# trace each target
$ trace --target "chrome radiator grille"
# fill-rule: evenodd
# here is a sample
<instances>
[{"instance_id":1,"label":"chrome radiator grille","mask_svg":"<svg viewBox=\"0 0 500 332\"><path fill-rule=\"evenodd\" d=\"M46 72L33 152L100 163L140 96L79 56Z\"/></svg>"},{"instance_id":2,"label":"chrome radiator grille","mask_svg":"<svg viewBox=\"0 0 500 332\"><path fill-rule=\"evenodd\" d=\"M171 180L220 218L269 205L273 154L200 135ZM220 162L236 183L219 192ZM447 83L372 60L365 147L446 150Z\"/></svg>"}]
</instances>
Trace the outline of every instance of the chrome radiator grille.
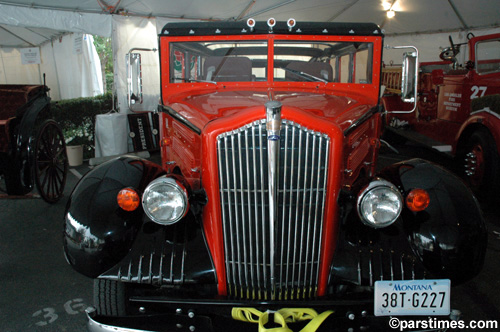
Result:
<instances>
[{"instance_id":1,"label":"chrome radiator grille","mask_svg":"<svg viewBox=\"0 0 500 332\"><path fill-rule=\"evenodd\" d=\"M229 295L235 298L275 300L296 299L306 299L316 296L318 278L323 219L325 207L326 190L330 140L327 135L310 130L287 120L282 120L280 140L280 156L278 164L278 217L274 225L270 225L267 140L265 119L247 125L236 130L219 135L217 139L220 194L224 240L226 275Z\"/></svg>"}]
</instances>

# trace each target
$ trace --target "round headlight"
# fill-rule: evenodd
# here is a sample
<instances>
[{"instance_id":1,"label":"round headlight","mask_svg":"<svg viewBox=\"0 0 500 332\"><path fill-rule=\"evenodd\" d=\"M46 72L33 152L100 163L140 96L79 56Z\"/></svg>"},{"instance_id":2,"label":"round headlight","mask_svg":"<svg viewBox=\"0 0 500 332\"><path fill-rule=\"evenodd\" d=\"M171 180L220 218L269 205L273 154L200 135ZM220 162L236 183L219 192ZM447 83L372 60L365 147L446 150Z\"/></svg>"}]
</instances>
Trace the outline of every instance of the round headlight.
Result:
<instances>
[{"instance_id":1,"label":"round headlight","mask_svg":"<svg viewBox=\"0 0 500 332\"><path fill-rule=\"evenodd\" d=\"M379 179L372 182L359 193L357 205L358 214L363 223L374 228L379 228L391 225L399 216L403 207L403 199L401 194L394 185L387 181Z\"/></svg>"},{"instance_id":2,"label":"round headlight","mask_svg":"<svg viewBox=\"0 0 500 332\"><path fill-rule=\"evenodd\" d=\"M169 225L175 223L181 219L186 215L188 208L188 197L186 189L173 178L165 177L161 177L151 182L146 188L143 195L142 204L145 212L150 219L155 222L164 225Z\"/></svg>"}]
</instances>

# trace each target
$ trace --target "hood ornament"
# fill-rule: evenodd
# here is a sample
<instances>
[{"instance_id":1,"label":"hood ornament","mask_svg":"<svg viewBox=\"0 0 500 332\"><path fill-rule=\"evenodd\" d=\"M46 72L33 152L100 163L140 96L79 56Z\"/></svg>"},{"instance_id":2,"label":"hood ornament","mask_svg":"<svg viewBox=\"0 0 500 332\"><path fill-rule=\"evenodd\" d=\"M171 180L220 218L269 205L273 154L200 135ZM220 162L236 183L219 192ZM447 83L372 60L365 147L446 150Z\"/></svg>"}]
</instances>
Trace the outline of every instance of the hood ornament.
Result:
<instances>
[{"instance_id":1,"label":"hood ornament","mask_svg":"<svg viewBox=\"0 0 500 332\"><path fill-rule=\"evenodd\" d=\"M279 141L280 137L281 125L281 110L282 104L277 101L270 101L265 104L266 110L266 118L267 122L266 124L267 134L268 140L273 141Z\"/></svg>"}]
</instances>

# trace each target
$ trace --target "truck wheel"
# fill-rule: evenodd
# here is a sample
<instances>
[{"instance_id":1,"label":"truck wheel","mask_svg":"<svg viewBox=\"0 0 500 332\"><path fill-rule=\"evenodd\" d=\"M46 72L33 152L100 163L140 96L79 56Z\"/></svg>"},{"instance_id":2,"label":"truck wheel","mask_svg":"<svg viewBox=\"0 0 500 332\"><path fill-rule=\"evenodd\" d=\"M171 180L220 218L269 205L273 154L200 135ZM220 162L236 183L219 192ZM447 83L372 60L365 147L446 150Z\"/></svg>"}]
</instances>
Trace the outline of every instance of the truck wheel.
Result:
<instances>
[{"instance_id":1,"label":"truck wheel","mask_svg":"<svg viewBox=\"0 0 500 332\"><path fill-rule=\"evenodd\" d=\"M127 312L126 307L127 306L126 299L126 288L124 283L112 280L98 279L94 279L94 304L98 314L108 316L125 316Z\"/></svg>"},{"instance_id":2,"label":"truck wheel","mask_svg":"<svg viewBox=\"0 0 500 332\"><path fill-rule=\"evenodd\" d=\"M499 180L499 157L494 139L486 129L481 129L474 132L467 141L462 152L461 157L464 167L464 176L466 181L477 196L486 199L492 197L493 190L498 186Z\"/></svg>"}]
</instances>

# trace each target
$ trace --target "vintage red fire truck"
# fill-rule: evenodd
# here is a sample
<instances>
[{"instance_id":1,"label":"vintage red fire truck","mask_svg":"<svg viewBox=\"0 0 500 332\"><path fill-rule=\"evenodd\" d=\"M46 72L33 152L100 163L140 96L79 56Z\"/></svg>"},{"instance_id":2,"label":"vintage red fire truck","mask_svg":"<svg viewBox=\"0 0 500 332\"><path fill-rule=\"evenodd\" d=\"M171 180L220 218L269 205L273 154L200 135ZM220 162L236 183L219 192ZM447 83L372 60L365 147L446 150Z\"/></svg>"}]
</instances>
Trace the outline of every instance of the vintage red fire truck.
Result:
<instances>
[{"instance_id":1,"label":"vintage red fire truck","mask_svg":"<svg viewBox=\"0 0 500 332\"><path fill-rule=\"evenodd\" d=\"M95 309L89 310L89 331L262 331L279 323L283 331L308 324L307 331L324 330L331 331L366 328L387 330L389 315L449 316L452 286L473 278L482 268L486 245L485 225L477 202L462 180L442 168L418 158L398 163L376 172L383 111L380 99L383 34L376 24L341 23L253 21L243 22L193 22L167 23L159 36L162 96L159 107L161 143L161 164L127 155L98 166L81 179L69 199L65 216L64 245L67 260L75 270L95 280ZM408 72L415 72L416 60L412 52L405 56ZM404 71L406 86L414 83ZM411 98L412 89L405 88L405 96Z\"/></svg>"},{"instance_id":2,"label":"vintage red fire truck","mask_svg":"<svg viewBox=\"0 0 500 332\"><path fill-rule=\"evenodd\" d=\"M499 197L494 192L500 184L500 34L496 34L474 37L470 33L468 43L455 45L450 37L450 46L442 51L440 57L443 61L423 63L420 66L418 89L418 99L416 111L410 114L405 114L398 111L407 111L410 106L402 104L397 96L390 93L398 90L397 81L398 70L389 67L385 70L383 84L387 85L389 94L384 97L384 106L388 112L398 112L387 115L389 130L407 138L413 139L451 154L456 157L459 170L477 195L485 197ZM463 64L458 64L457 55L466 44L469 50L468 61Z\"/></svg>"}]
</instances>

